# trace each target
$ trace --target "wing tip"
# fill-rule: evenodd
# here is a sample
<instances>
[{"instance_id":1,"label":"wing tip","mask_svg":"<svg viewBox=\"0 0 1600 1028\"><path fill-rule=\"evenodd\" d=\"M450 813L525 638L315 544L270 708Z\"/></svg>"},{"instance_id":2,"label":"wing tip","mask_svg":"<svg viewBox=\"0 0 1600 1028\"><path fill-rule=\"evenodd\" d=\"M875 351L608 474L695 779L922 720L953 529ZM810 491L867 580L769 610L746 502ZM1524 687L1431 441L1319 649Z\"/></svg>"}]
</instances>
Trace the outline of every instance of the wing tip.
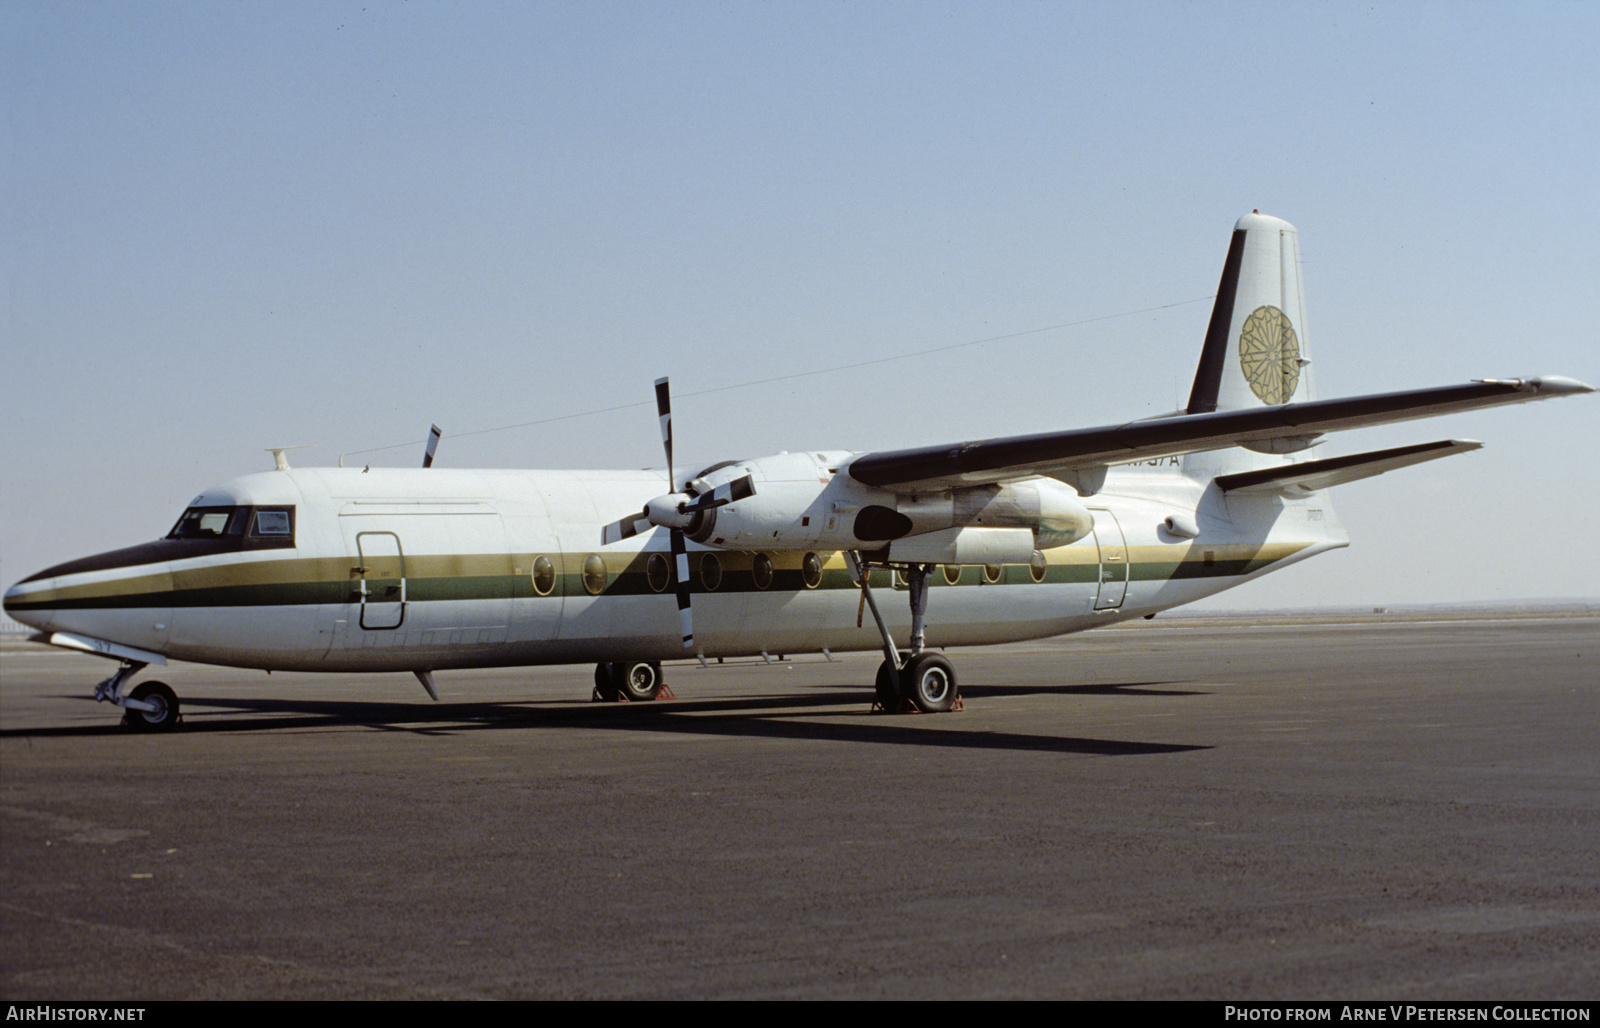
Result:
<instances>
[{"instance_id":1,"label":"wing tip","mask_svg":"<svg viewBox=\"0 0 1600 1028\"><path fill-rule=\"evenodd\" d=\"M1578 395L1595 392L1595 388L1579 380L1567 376L1555 375L1543 375L1524 378L1502 379L1478 379L1473 381L1483 384L1490 385L1510 386L1518 391L1536 394L1541 397L1547 396L1552 397L1571 395Z\"/></svg>"}]
</instances>

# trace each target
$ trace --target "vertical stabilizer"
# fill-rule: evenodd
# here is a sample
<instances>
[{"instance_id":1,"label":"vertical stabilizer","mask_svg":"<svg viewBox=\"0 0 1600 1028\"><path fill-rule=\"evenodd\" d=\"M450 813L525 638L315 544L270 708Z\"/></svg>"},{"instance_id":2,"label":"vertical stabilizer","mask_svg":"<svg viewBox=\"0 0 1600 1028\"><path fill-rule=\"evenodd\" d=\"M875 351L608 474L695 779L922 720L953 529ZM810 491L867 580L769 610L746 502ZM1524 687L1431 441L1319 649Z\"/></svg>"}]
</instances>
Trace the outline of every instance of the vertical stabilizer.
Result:
<instances>
[{"instance_id":1,"label":"vertical stabilizer","mask_svg":"<svg viewBox=\"0 0 1600 1028\"><path fill-rule=\"evenodd\" d=\"M1296 228L1284 220L1252 212L1236 222L1186 413L1193 414L1254 409L1314 399ZM1237 448L1191 455L1183 463L1193 474L1214 475L1282 465L1292 460L1281 455L1308 448L1315 439L1283 440L1270 455Z\"/></svg>"},{"instance_id":2,"label":"vertical stabilizer","mask_svg":"<svg viewBox=\"0 0 1600 1028\"><path fill-rule=\"evenodd\" d=\"M1296 228L1282 220L1254 212L1240 219L1235 227L1187 410L1191 414L1247 409L1313 399Z\"/></svg>"}]
</instances>

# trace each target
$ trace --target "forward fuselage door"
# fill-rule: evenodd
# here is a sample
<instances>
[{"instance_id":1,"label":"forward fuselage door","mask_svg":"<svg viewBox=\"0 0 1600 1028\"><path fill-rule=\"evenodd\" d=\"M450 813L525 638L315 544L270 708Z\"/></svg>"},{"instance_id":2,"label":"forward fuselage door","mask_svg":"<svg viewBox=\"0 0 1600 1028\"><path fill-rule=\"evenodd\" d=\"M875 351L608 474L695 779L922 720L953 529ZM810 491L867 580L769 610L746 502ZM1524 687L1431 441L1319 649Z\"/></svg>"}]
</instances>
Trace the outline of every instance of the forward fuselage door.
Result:
<instances>
[{"instance_id":1,"label":"forward fuselage door","mask_svg":"<svg viewBox=\"0 0 1600 1028\"><path fill-rule=\"evenodd\" d=\"M1094 607L1097 611L1119 608L1125 599L1129 573L1129 557L1125 537L1114 514L1107 508L1091 508L1094 518L1094 534L1099 551L1099 580L1097 596Z\"/></svg>"},{"instance_id":2,"label":"forward fuselage door","mask_svg":"<svg viewBox=\"0 0 1600 1028\"><path fill-rule=\"evenodd\" d=\"M406 601L405 557L399 537L394 531L359 531L354 535L359 563L351 572L356 579L360 605L359 624L364 630L398 629L404 621Z\"/></svg>"}]
</instances>

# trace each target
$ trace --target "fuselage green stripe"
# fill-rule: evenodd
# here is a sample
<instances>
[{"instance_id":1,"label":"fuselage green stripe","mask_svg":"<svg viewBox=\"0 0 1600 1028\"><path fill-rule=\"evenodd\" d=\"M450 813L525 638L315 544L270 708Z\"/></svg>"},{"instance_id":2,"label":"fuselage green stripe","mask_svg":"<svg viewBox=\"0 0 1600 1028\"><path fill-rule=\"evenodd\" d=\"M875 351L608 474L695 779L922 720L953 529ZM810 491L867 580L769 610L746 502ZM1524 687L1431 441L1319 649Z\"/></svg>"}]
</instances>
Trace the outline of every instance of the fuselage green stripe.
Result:
<instances>
[{"instance_id":1,"label":"fuselage green stripe","mask_svg":"<svg viewBox=\"0 0 1600 1028\"><path fill-rule=\"evenodd\" d=\"M15 610L341 605L361 602L361 583L343 558L235 563L174 573L171 588L129 588L126 579L46 590L13 598L8 607ZM1047 564L1042 580L1046 584L1092 584L1108 573L1111 581L1120 580L1124 568L1129 581L1156 582L1168 580L1238 577L1263 568L1300 550L1299 544L1263 546L1233 546L1186 550L1182 559L1121 562L1063 562ZM469 555L465 557L407 557L406 602L485 601L540 597L529 574L519 571L532 560L502 556ZM723 569L717 589L708 589L696 573L695 593L789 593L858 589L845 569L827 565L815 590L808 588L799 568L776 568L767 589L759 589L747 554L717 554ZM646 596L672 593L671 583L659 590L653 587L646 569L649 554L636 554L622 567L610 567L601 596ZM998 585L1034 585L1037 581L1027 564L1000 567L998 581L989 582L982 566L963 567L956 583L947 582L940 568L929 577L932 588L988 588ZM585 554L551 555L561 569L548 596L589 597L581 570ZM366 578L367 599L377 602L398 600L399 578ZM519 566L516 574L420 573L429 570L481 568L490 563ZM901 583L886 570L877 569L871 579L875 589L899 588ZM165 576L151 575L147 584L161 582ZM696 570L702 557L697 552L691 559ZM1215 559L1218 549L1228 553L1227 559ZM297 572L308 577L285 580Z\"/></svg>"}]
</instances>

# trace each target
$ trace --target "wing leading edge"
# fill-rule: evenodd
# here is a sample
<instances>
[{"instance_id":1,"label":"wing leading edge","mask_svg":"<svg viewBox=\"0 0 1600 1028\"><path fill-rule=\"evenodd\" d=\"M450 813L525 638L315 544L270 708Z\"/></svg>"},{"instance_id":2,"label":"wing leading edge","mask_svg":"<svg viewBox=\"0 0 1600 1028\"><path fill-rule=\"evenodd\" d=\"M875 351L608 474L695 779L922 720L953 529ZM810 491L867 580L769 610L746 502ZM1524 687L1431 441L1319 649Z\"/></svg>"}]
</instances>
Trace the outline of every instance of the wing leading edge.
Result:
<instances>
[{"instance_id":1,"label":"wing leading edge","mask_svg":"<svg viewBox=\"0 0 1600 1028\"><path fill-rule=\"evenodd\" d=\"M1065 431L864 454L849 463L848 475L859 482L897 492L913 492L995 483L1031 476L1061 477L1095 468L1236 446L1267 446L1275 442L1306 440L1328 432L1389 424L1508 404L1593 392L1592 386L1559 375L1524 379L1479 380L1466 384L1248 409L1194 414Z\"/></svg>"}]
</instances>

